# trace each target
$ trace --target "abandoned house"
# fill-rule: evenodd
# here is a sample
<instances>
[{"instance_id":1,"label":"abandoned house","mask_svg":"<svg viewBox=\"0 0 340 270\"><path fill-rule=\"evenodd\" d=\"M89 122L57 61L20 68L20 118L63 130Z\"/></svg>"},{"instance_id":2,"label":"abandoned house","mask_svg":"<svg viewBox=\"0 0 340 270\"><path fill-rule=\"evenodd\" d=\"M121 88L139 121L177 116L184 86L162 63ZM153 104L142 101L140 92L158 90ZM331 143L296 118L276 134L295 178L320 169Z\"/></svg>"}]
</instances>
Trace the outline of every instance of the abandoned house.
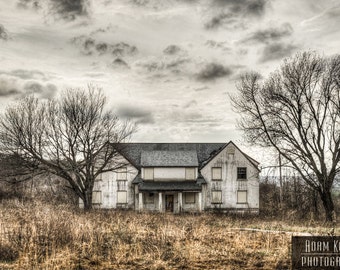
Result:
<instances>
[{"instance_id":1,"label":"abandoned house","mask_svg":"<svg viewBox=\"0 0 340 270\"><path fill-rule=\"evenodd\" d=\"M119 152L127 164L117 172L105 173L95 182L93 193L93 204L95 208L126 208L141 211L146 210L163 212L167 211L176 213L181 212L196 212L213 209L218 209L226 211L244 211L259 212L259 163L240 150L233 142L226 143L127 143L120 145Z\"/></svg>"}]
</instances>

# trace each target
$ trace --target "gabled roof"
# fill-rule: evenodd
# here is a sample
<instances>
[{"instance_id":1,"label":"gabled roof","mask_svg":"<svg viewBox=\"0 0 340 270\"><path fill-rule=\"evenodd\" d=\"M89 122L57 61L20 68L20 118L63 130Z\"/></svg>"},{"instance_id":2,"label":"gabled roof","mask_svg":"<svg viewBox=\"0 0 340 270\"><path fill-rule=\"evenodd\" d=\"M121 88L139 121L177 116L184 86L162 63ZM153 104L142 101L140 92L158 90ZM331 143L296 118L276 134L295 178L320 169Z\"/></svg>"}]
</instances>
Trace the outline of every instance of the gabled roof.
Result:
<instances>
[{"instance_id":1,"label":"gabled roof","mask_svg":"<svg viewBox=\"0 0 340 270\"><path fill-rule=\"evenodd\" d=\"M142 168L141 161L142 152L151 151L192 151L196 152L199 169L203 165L206 160L208 160L223 148L227 144L223 143L121 143L119 144L113 144L116 149L134 166L138 169Z\"/></svg>"},{"instance_id":2,"label":"gabled roof","mask_svg":"<svg viewBox=\"0 0 340 270\"><path fill-rule=\"evenodd\" d=\"M259 171L260 171L259 167L258 166L260 163L246 154L242 151L231 141L230 142L226 144L217 151L213 154L215 155L211 155L210 158L205 161L203 165L202 163L202 169L205 166L215 157L221 152L229 145L232 144L240 153L244 155L247 160Z\"/></svg>"},{"instance_id":3,"label":"gabled roof","mask_svg":"<svg viewBox=\"0 0 340 270\"><path fill-rule=\"evenodd\" d=\"M196 151L141 151L141 166L144 167L198 167L198 162L197 155Z\"/></svg>"},{"instance_id":4,"label":"gabled roof","mask_svg":"<svg viewBox=\"0 0 340 270\"><path fill-rule=\"evenodd\" d=\"M187 152L196 152L199 170L205 166L215 157L222 151L230 144L234 145L245 157L253 166L259 170L258 166L259 162L250 157L242 151L231 141L227 143L128 143L112 144L132 165L138 169L147 165L142 165L142 152L154 152L161 151L169 153L170 152L176 152L180 151ZM163 162L167 162L164 159Z\"/></svg>"}]
</instances>

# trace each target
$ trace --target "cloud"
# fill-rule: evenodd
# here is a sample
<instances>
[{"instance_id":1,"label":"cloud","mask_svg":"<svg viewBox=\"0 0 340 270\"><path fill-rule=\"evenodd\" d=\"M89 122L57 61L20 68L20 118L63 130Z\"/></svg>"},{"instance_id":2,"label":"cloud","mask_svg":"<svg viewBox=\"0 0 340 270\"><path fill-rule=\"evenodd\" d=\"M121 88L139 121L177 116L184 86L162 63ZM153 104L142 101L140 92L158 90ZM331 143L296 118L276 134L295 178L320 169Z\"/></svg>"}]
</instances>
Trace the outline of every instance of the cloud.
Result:
<instances>
[{"instance_id":1,"label":"cloud","mask_svg":"<svg viewBox=\"0 0 340 270\"><path fill-rule=\"evenodd\" d=\"M284 43L274 43L268 45L263 49L261 58L260 59L261 62L265 62L273 60L281 59L289 56L295 51L299 48L295 45Z\"/></svg>"},{"instance_id":2,"label":"cloud","mask_svg":"<svg viewBox=\"0 0 340 270\"><path fill-rule=\"evenodd\" d=\"M45 84L42 84L36 81L28 81L30 82L26 82L23 87L24 93L25 94L37 94L42 98L44 98L49 99L53 97L57 91L57 87L53 84L49 83Z\"/></svg>"},{"instance_id":3,"label":"cloud","mask_svg":"<svg viewBox=\"0 0 340 270\"><path fill-rule=\"evenodd\" d=\"M199 80L207 81L210 80L214 80L218 78L230 76L232 73L232 71L230 67L223 66L222 64L216 63L208 63L196 74L196 78Z\"/></svg>"},{"instance_id":4,"label":"cloud","mask_svg":"<svg viewBox=\"0 0 340 270\"><path fill-rule=\"evenodd\" d=\"M291 36L293 32L293 28L292 27L289 23L284 23L286 24L283 24L279 27L271 27L263 30L259 30L254 32L248 37L242 40L243 43L268 43L273 41L277 41L285 37Z\"/></svg>"},{"instance_id":5,"label":"cloud","mask_svg":"<svg viewBox=\"0 0 340 270\"><path fill-rule=\"evenodd\" d=\"M119 58L117 58L112 62L112 66L116 68L130 68L128 64L122 59L118 57Z\"/></svg>"},{"instance_id":6,"label":"cloud","mask_svg":"<svg viewBox=\"0 0 340 270\"><path fill-rule=\"evenodd\" d=\"M26 80L31 79L41 80L45 81L51 78L49 76L42 72L38 70L31 70L15 69L17 70L7 71L9 72L0 71L0 74L5 74L16 77Z\"/></svg>"},{"instance_id":7,"label":"cloud","mask_svg":"<svg viewBox=\"0 0 340 270\"><path fill-rule=\"evenodd\" d=\"M154 118L151 111L146 109L129 105L122 105L124 106L119 107L117 111L117 116L122 118L125 119L130 119L136 123L137 124L150 124L154 123Z\"/></svg>"},{"instance_id":8,"label":"cloud","mask_svg":"<svg viewBox=\"0 0 340 270\"><path fill-rule=\"evenodd\" d=\"M268 1L264 0L215 0L211 3L219 8L221 7L225 7L229 9L232 12L236 14L252 15L259 16L263 15L265 11L266 5Z\"/></svg>"},{"instance_id":9,"label":"cloud","mask_svg":"<svg viewBox=\"0 0 340 270\"><path fill-rule=\"evenodd\" d=\"M0 97L4 97L13 96L18 94L21 93L18 88L17 80L13 78L4 78L4 77L0 75Z\"/></svg>"},{"instance_id":10,"label":"cloud","mask_svg":"<svg viewBox=\"0 0 340 270\"><path fill-rule=\"evenodd\" d=\"M205 46L206 46L210 48L216 49L220 49L224 51L231 51L232 49L226 45L229 43L225 42L220 42L212 40L208 40L205 42Z\"/></svg>"},{"instance_id":11,"label":"cloud","mask_svg":"<svg viewBox=\"0 0 340 270\"><path fill-rule=\"evenodd\" d=\"M23 96L29 94L35 94L42 98L52 98L57 91L57 87L53 84L45 81L41 79L48 76L40 76L40 79L40 80L35 78L38 71L36 71L15 70L10 72L0 72L0 96L5 97L18 97ZM28 75L31 74L31 76Z\"/></svg>"},{"instance_id":12,"label":"cloud","mask_svg":"<svg viewBox=\"0 0 340 270\"><path fill-rule=\"evenodd\" d=\"M169 71L177 74L182 72L185 64L189 63L190 59L186 57L182 56L171 57L165 56L167 57L160 58L160 59L155 57L149 58L148 58L135 62L135 66L144 72L151 73L156 73Z\"/></svg>"},{"instance_id":13,"label":"cloud","mask_svg":"<svg viewBox=\"0 0 340 270\"><path fill-rule=\"evenodd\" d=\"M66 20L74 20L79 16L87 16L89 15L90 7L90 1L88 0L49 0L50 11L59 17Z\"/></svg>"},{"instance_id":14,"label":"cloud","mask_svg":"<svg viewBox=\"0 0 340 270\"><path fill-rule=\"evenodd\" d=\"M41 5L41 1L39 0L20 0L17 2L17 6L20 8L28 9L29 8L36 9L36 10L41 8L42 7Z\"/></svg>"},{"instance_id":15,"label":"cloud","mask_svg":"<svg viewBox=\"0 0 340 270\"><path fill-rule=\"evenodd\" d=\"M0 39L4 40L8 40L9 36L8 37L8 33L4 26L0 24Z\"/></svg>"},{"instance_id":16,"label":"cloud","mask_svg":"<svg viewBox=\"0 0 340 270\"><path fill-rule=\"evenodd\" d=\"M218 14L214 14L205 24L205 29L215 29L222 26L229 28L227 29L239 28L244 27L244 19L248 19L250 17L260 17L264 15L266 9L267 1L265 0L212 0L212 6L217 8Z\"/></svg>"},{"instance_id":17,"label":"cloud","mask_svg":"<svg viewBox=\"0 0 340 270\"><path fill-rule=\"evenodd\" d=\"M184 104L183 108L185 109L189 109L188 108L197 106L197 104L198 104L196 100L191 100L185 104Z\"/></svg>"},{"instance_id":18,"label":"cloud","mask_svg":"<svg viewBox=\"0 0 340 270\"><path fill-rule=\"evenodd\" d=\"M205 28L208 29L214 29L219 27L222 25L229 23L235 22L233 14L229 13L228 14L224 13L221 13L213 17L207 22L205 24Z\"/></svg>"},{"instance_id":19,"label":"cloud","mask_svg":"<svg viewBox=\"0 0 340 270\"><path fill-rule=\"evenodd\" d=\"M82 35L72 39L71 42L72 43L79 47L82 54L86 55L90 55L97 54L97 55L110 54L116 57L119 57L129 55L134 55L138 53L138 50L136 46L130 45L124 42L120 42L111 44L103 41L96 41L93 37Z\"/></svg>"},{"instance_id":20,"label":"cloud","mask_svg":"<svg viewBox=\"0 0 340 270\"><path fill-rule=\"evenodd\" d=\"M169 55L173 55L178 53L182 51L182 50L179 46L175 45L170 45L164 49L163 52L165 54Z\"/></svg>"}]
</instances>

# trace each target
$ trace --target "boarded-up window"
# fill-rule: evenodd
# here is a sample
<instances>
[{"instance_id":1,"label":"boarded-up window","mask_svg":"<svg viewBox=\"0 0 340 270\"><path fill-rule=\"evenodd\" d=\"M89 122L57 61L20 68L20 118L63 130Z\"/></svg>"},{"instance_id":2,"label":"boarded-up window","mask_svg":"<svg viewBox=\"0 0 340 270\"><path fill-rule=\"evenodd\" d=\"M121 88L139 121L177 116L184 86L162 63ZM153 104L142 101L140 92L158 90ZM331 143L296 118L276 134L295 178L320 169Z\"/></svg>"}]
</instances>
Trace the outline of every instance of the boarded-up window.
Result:
<instances>
[{"instance_id":1,"label":"boarded-up window","mask_svg":"<svg viewBox=\"0 0 340 270\"><path fill-rule=\"evenodd\" d=\"M120 168L117 173L117 180L127 180L127 168L125 167L121 168Z\"/></svg>"},{"instance_id":2,"label":"boarded-up window","mask_svg":"<svg viewBox=\"0 0 340 270\"><path fill-rule=\"evenodd\" d=\"M245 167L238 167L237 170L237 179L239 179L243 180L247 179L247 168Z\"/></svg>"},{"instance_id":3,"label":"boarded-up window","mask_svg":"<svg viewBox=\"0 0 340 270\"><path fill-rule=\"evenodd\" d=\"M193 180L197 179L195 177L195 168L186 168L185 173L186 180Z\"/></svg>"},{"instance_id":4,"label":"boarded-up window","mask_svg":"<svg viewBox=\"0 0 340 270\"><path fill-rule=\"evenodd\" d=\"M195 202L195 193L184 193L185 199L185 203L188 204L194 204Z\"/></svg>"},{"instance_id":5,"label":"boarded-up window","mask_svg":"<svg viewBox=\"0 0 340 270\"><path fill-rule=\"evenodd\" d=\"M237 191L237 203L247 203L247 191Z\"/></svg>"},{"instance_id":6,"label":"boarded-up window","mask_svg":"<svg viewBox=\"0 0 340 270\"><path fill-rule=\"evenodd\" d=\"M145 203L150 204L154 204L154 193L149 193L145 194L144 199L145 197Z\"/></svg>"},{"instance_id":7,"label":"boarded-up window","mask_svg":"<svg viewBox=\"0 0 340 270\"><path fill-rule=\"evenodd\" d=\"M222 203L222 191L212 191L212 200L211 202L216 204L221 203Z\"/></svg>"},{"instance_id":8,"label":"boarded-up window","mask_svg":"<svg viewBox=\"0 0 340 270\"><path fill-rule=\"evenodd\" d=\"M117 190L120 191L126 191L127 189L127 181L123 180L118 180L117 183Z\"/></svg>"},{"instance_id":9,"label":"boarded-up window","mask_svg":"<svg viewBox=\"0 0 340 270\"><path fill-rule=\"evenodd\" d=\"M92 203L95 204L101 204L102 200L101 195L101 191L93 191L92 194Z\"/></svg>"},{"instance_id":10,"label":"boarded-up window","mask_svg":"<svg viewBox=\"0 0 340 270\"><path fill-rule=\"evenodd\" d=\"M144 180L153 180L154 178L154 169L152 168L144 168Z\"/></svg>"},{"instance_id":11,"label":"boarded-up window","mask_svg":"<svg viewBox=\"0 0 340 270\"><path fill-rule=\"evenodd\" d=\"M127 192L125 191L117 191L117 203L120 204L126 204L127 202Z\"/></svg>"},{"instance_id":12,"label":"boarded-up window","mask_svg":"<svg viewBox=\"0 0 340 270\"><path fill-rule=\"evenodd\" d=\"M212 170L212 180L222 180L222 168L220 167L213 167Z\"/></svg>"}]
</instances>

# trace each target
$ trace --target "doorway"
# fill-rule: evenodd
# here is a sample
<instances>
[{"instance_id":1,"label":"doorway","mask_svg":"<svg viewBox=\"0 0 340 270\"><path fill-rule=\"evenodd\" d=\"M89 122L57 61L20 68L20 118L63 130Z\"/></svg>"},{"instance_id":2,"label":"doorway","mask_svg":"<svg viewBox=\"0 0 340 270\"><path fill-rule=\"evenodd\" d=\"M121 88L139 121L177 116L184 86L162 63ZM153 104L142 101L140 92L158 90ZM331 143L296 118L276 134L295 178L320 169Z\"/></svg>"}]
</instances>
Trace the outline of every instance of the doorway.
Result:
<instances>
[{"instance_id":1,"label":"doorway","mask_svg":"<svg viewBox=\"0 0 340 270\"><path fill-rule=\"evenodd\" d=\"M174 210L174 195L165 195L165 210L168 212L173 212Z\"/></svg>"}]
</instances>

